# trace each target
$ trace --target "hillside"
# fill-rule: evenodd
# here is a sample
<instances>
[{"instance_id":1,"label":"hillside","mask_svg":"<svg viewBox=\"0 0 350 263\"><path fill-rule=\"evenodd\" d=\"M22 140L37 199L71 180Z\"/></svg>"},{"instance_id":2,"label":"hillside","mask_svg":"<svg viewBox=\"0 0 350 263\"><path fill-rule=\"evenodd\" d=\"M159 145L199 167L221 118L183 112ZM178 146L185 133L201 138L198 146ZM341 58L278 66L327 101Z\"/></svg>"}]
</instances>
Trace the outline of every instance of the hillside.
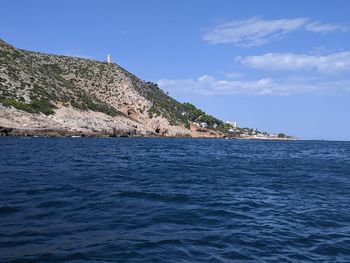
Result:
<instances>
[{"instance_id":1,"label":"hillside","mask_svg":"<svg viewBox=\"0 0 350 263\"><path fill-rule=\"evenodd\" d=\"M17 49L0 39L0 133L8 135L71 135L94 136L130 136L201 137L225 137L227 129L223 122L209 115L187 103L182 104L164 93L155 83L143 81L116 64L79 58L39 53ZM208 127L204 128L197 126L200 121L208 122Z\"/></svg>"}]
</instances>

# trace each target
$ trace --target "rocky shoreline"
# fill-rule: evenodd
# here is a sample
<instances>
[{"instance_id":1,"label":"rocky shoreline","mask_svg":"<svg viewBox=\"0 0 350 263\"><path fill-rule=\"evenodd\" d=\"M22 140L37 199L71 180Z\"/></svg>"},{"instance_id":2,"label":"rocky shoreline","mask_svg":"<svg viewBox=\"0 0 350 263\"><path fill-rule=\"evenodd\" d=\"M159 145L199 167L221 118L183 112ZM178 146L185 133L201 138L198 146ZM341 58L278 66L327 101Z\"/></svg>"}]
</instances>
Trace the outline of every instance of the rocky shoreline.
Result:
<instances>
[{"instance_id":1,"label":"rocky shoreline","mask_svg":"<svg viewBox=\"0 0 350 263\"><path fill-rule=\"evenodd\" d=\"M299 139L293 138L271 138L267 139L242 137L230 135L216 136L218 137L199 136L193 137L189 135L167 136L160 135L155 133L143 134L135 132L137 131L115 130L114 132L102 131L97 132L89 131L91 132L73 131L62 130L48 129L21 129L5 127L0 127L0 137L4 136L15 137L77 137L100 138L126 137L129 138L199 138L209 138L213 139L217 138L226 139L251 140L274 141L295 141Z\"/></svg>"},{"instance_id":2,"label":"rocky shoreline","mask_svg":"<svg viewBox=\"0 0 350 263\"><path fill-rule=\"evenodd\" d=\"M113 132L105 131L73 131L53 129L22 129L7 127L0 127L0 137L8 136L11 137L82 137L99 138L118 137L141 138L237 138L234 136L220 134L219 136L212 136L214 135L208 136L207 132L203 133L203 136L192 136L189 134L183 134L168 136L164 135L160 135L156 133L151 133L143 134L138 132L134 130L114 130Z\"/></svg>"},{"instance_id":3,"label":"rocky shoreline","mask_svg":"<svg viewBox=\"0 0 350 263\"><path fill-rule=\"evenodd\" d=\"M99 131L95 132L91 131L90 132L74 131L61 130L49 129L21 129L5 127L0 127L0 136L26 137L145 137L141 134L138 134L134 131L121 131L123 130L117 131L117 130L111 133L107 131Z\"/></svg>"},{"instance_id":4,"label":"rocky shoreline","mask_svg":"<svg viewBox=\"0 0 350 263\"><path fill-rule=\"evenodd\" d=\"M227 134L209 129L205 128L200 128L192 124L189 129L181 126L172 126L162 118L155 118L141 122L120 116L112 117L100 112L86 111L79 110L69 107L57 106L55 113L51 115L47 115L40 113L31 113L19 110L12 107L6 107L0 104L0 136L24 136L53 137L70 137L74 136L81 137L163 137L186 138L223 138L228 136Z\"/></svg>"}]
</instances>

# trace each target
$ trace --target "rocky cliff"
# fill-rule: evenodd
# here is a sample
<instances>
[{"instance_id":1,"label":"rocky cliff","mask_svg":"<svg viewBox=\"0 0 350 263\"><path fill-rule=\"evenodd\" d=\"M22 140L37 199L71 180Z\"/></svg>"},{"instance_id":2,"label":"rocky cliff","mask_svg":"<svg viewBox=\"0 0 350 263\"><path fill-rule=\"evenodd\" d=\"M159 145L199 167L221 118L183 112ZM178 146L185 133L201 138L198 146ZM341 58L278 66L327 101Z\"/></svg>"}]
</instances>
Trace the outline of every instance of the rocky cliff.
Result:
<instances>
[{"instance_id":1,"label":"rocky cliff","mask_svg":"<svg viewBox=\"0 0 350 263\"><path fill-rule=\"evenodd\" d=\"M199 110L202 115L194 119L188 111L185 105L168 96L155 83L143 81L116 64L72 57L45 54L17 49L0 39L0 134L5 135L64 135L107 136L146 136L185 137L225 137L226 135L223 123L209 115L204 116L217 123L210 128L199 128L197 122L206 114Z\"/></svg>"}]
</instances>

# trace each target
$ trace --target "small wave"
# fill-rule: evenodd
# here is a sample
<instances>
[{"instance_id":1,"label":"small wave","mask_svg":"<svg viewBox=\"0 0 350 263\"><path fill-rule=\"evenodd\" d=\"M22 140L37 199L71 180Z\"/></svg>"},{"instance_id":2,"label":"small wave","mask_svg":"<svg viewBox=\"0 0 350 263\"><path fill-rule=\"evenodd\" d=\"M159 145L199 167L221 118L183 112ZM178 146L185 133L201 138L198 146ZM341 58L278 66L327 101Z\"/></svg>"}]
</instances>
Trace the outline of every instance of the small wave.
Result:
<instances>
[{"instance_id":1,"label":"small wave","mask_svg":"<svg viewBox=\"0 0 350 263\"><path fill-rule=\"evenodd\" d=\"M232 260L253 260L253 258L252 258L247 255L234 251L230 251L228 252L222 253L222 256L227 259Z\"/></svg>"},{"instance_id":2,"label":"small wave","mask_svg":"<svg viewBox=\"0 0 350 263\"><path fill-rule=\"evenodd\" d=\"M186 202L190 200L189 196L181 194L160 194L156 193L138 192L123 192L118 194L115 196L126 198L131 198L144 199L156 201L171 202Z\"/></svg>"},{"instance_id":3,"label":"small wave","mask_svg":"<svg viewBox=\"0 0 350 263\"><path fill-rule=\"evenodd\" d=\"M3 206L4 207L0 207L0 215L4 215L16 213L20 211L21 210L15 207Z\"/></svg>"},{"instance_id":4,"label":"small wave","mask_svg":"<svg viewBox=\"0 0 350 263\"><path fill-rule=\"evenodd\" d=\"M55 200L57 201L46 201L41 203L36 207L39 208L59 208L64 207L70 205L68 202L59 200Z\"/></svg>"},{"instance_id":5,"label":"small wave","mask_svg":"<svg viewBox=\"0 0 350 263\"><path fill-rule=\"evenodd\" d=\"M333 256L340 255L346 255L350 256L350 249L348 246L348 244L322 244L313 250L313 253L324 255L329 255Z\"/></svg>"}]
</instances>

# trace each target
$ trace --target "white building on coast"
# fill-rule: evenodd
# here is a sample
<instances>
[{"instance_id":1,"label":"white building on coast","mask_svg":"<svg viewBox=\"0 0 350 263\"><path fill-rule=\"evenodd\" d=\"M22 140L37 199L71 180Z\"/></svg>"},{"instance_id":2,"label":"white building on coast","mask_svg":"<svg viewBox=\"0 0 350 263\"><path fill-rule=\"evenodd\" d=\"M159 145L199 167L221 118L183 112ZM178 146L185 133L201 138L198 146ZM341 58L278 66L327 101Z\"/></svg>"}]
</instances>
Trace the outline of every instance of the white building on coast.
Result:
<instances>
[{"instance_id":1,"label":"white building on coast","mask_svg":"<svg viewBox=\"0 0 350 263\"><path fill-rule=\"evenodd\" d=\"M237 122L233 121L226 121L226 124L228 124L232 126L233 128L237 128L238 126Z\"/></svg>"}]
</instances>

